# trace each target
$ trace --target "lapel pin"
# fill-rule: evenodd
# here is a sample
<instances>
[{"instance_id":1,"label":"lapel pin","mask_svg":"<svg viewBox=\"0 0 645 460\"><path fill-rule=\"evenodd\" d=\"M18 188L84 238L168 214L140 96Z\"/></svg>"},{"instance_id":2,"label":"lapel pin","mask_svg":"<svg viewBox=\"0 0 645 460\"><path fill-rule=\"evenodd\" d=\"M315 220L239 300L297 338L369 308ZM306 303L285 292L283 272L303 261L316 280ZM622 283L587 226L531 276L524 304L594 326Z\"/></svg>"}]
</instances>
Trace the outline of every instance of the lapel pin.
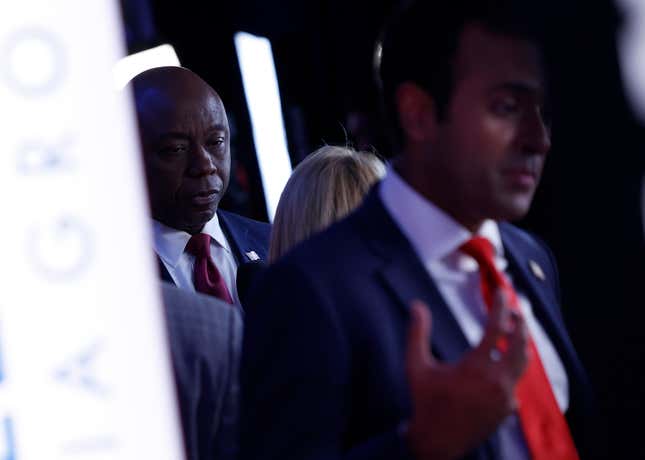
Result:
<instances>
[{"instance_id":1,"label":"lapel pin","mask_svg":"<svg viewBox=\"0 0 645 460\"><path fill-rule=\"evenodd\" d=\"M260 260L260 258L255 251L250 251L245 253L248 258L252 261L256 261Z\"/></svg>"},{"instance_id":2,"label":"lapel pin","mask_svg":"<svg viewBox=\"0 0 645 460\"><path fill-rule=\"evenodd\" d=\"M541 267L538 263L532 260L529 260L529 265L532 272L536 277L543 281L547 280L546 279L544 272Z\"/></svg>"}]
</instances>

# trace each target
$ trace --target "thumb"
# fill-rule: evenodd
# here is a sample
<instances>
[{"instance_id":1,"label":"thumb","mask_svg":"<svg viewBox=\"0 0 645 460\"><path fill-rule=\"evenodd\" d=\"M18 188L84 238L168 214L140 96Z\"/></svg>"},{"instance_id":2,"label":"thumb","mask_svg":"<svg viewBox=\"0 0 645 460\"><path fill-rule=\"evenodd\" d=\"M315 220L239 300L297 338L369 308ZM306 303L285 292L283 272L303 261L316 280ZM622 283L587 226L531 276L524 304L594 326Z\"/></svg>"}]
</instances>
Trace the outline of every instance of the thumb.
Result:
<instances>
[{"instance_id":1,"label":"thumb","mask_svg":"<svg viewBox=\"0 0 645 460\"><path fill-rule=\"evenodd\" d=\"M426 304L418 300L414 300L411 304L410 309L411 319L408 333L406 357L406 363L408 374L415 375L423 369L435 362L429 348L429 344L431 335L431 314Z\"/></svg>"}]
</instances>

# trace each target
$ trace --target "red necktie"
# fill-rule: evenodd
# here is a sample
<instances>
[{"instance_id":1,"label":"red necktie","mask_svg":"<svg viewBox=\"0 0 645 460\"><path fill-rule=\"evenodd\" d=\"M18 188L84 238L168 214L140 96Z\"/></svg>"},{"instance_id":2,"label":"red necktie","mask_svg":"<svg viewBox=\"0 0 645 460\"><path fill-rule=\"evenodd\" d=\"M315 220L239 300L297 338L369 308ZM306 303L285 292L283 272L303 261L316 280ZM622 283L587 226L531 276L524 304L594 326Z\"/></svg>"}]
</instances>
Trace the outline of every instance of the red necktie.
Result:
<instances>
[{"instance_id":1,"label":"red necktie","mask_svg":"<svg viewBox=\"0 0 645 460\"><path fill-rule=\"evenodd\" d=\"M222 276L212 260L210 254L210 236L206 234L201 233L192 235L186 247L186 251L196 257L194 265L194 269L193 278L195 289L199 292L211 295L220 299L230 304L234 303Z\"/></svg>"},{"instance_id":2,"label":"red necktie","mask_svg":"<svg viewBox=\"0 0 645 460\"><path fill-rule=\"evenodd\" d=\"M523 431L532 459L537 460L570 460L579 459L578 454L565 418L560 410L533 340L529 338L529 360L526 371L519 381L515 390L519 405L518 411ZM505 291L512 307L519 312L519 304L516 292L507 278L494 265L494 249L490 241L482 237L475 237L461 246L461 250L475 259L478 263L480 270L482 294L489 309L492 308L495 291L500 288Z\"/></svg>"}]
</instances>

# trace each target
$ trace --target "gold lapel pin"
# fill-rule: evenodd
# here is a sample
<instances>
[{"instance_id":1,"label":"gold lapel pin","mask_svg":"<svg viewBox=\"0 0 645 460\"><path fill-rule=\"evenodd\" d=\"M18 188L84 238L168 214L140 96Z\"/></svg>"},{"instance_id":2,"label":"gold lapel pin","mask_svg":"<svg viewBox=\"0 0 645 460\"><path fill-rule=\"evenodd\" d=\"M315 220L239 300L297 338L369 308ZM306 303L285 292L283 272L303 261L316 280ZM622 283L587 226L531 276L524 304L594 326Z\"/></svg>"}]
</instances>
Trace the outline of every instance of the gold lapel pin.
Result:
<instances>
[{"instance_id":1,"label":"gold lapel pin","mask_svg":"<svg viewBox=\"0 0 645 460\"><path fill-rule=\"evenodd\" d=\"M544 272L541 267L538 263L532 260L529 260L529 265L531 270L536 277L545 282L546 278L546 277Z\"/></svg>"},{"instance_id":2,"label":"gold lapel pin","mask_svg":"<svg viewBox=\"0 0 645 460\"><path fill-rule=\"evenodd\" d=\"M260 258L255 251L250 251L245 253L246 255L251 261L255 261L260 260Z\"/></svg>"}]
</instances>

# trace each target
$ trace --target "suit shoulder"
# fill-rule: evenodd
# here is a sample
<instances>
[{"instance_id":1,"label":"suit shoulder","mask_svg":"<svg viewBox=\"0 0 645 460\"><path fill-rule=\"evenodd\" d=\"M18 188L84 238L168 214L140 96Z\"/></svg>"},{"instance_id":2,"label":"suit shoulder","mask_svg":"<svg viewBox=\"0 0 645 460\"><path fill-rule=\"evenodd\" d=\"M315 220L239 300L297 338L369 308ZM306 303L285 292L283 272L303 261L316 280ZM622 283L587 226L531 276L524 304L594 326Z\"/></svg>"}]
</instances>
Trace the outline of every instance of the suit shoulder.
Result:
<instances>
[{"instance_id":1,"label":"suit shoulder","mask_svg":"<svg viewBox=\"0 0 645 460\"><path fill-rule=\"evenodd\" d=\"M501 235L504 240L511 240L523 250L536 253L540 253L549 257L551 257L551 250L545 241L541 238L533 233L506 222L501 222L499 225Z\"/></svg>"},{"instance_id":2,"label":"suit shoulder","mask_svg":"<svg viewBox=\"0 0 645 460\"><path fill-rule=\"evenodd\" d=\"M559 276L556 258L549 247L543 239L536 235L508 223L499 223L500 231L504 245L509 247L514 250L516 254L522 254L531 264L531 260L536 263L542 268L547 270L547 276L551 281L553 288L559 297L560 288L559 281Z\"/></svg>"},{"instance_id":3,"label":"suit shoulder","mask_svg":"<svg viewBox=\"0 0 645 460\"><path fill-rule=\"evenodd\" d=\"M264 232L268 235L271 229L271 225L268 223L255 220L232 212L222 210L218 210L218 215L225 220L228 224L243 227L247 227L255 230L259 232Z\"/></svg>"},{"instance_id":4,"label":"suit shoulder","mask_svg":"<svg viewBox=\"0 0 645 460\"><path fill-rule=\"evenodd\" d=\"M267 223L261 222L230 212L218 210L218 216L220 220L220 224L232 244L234 250L238 257L244 258L244 253L252 250L258 255L260 259L266 260L268 255L271 225Z\"/></svg>"},{"instance_id":5,"label":"suit shoulder","mask_svg":"<svg viewBox=\"0 0 645 460\"><path fill-rule=\"evenodd\" d=\"M357 237L351 217L346 217L320 232L316 233L309 238L295 245L283 258L287 264L303 264L308 268L314 260L317 267L329 265L330 264L339 269L338 262L342 259L350 258L352 253L360 251L361 244Z\"/></svg>"}]
</instances>

